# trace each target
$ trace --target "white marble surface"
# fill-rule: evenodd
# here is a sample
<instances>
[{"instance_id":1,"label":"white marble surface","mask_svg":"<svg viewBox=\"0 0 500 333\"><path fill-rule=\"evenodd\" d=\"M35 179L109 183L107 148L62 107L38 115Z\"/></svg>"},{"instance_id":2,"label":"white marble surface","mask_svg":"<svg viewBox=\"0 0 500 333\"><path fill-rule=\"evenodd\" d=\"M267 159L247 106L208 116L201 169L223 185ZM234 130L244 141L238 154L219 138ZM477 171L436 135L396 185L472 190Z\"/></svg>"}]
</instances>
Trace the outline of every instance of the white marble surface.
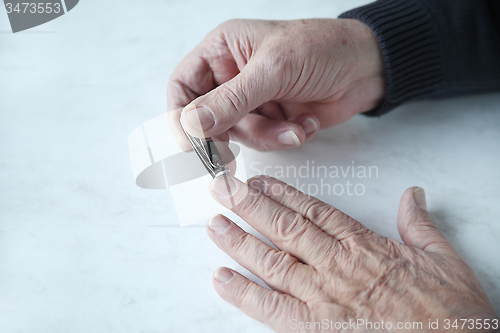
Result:
<instances>
[{"instance_id":1,"label":"white marble surface","mask_svg":"<svg viewBox=\"0 0 500 333\"><path fill-rule=\"evenodd\" d=\"M211 286L212 272L222 264L246 272L210 242L203 227L179 228L168 191L140 189L134 185L128 157L127 136L131 130L145 121L165 111L165 90L167 79L177 62L217 24L231 18L288 19L310 17L334 17L343 11L367 1L210 1L83 1L67 15L24 33L11 35L5 12L0 15L0 332L267 332L267 328L221 300ZM320 196L381 234L397 238L396 217L400 196L407 187L418 184L426 189L431 214L453 244L476 271L496 309L500 312L500 97L499 93L433 102L420 102L403 107L381 119L370 119L359 116L345 124L320 133L312 142L297 150L278 153L247 152L247 164L259 162L263 165L302 165L305 160L315 161L316 165L373 165L378 167L380 177L362 180L367 190L363 196Z\"/></svg>"}]
</instances>

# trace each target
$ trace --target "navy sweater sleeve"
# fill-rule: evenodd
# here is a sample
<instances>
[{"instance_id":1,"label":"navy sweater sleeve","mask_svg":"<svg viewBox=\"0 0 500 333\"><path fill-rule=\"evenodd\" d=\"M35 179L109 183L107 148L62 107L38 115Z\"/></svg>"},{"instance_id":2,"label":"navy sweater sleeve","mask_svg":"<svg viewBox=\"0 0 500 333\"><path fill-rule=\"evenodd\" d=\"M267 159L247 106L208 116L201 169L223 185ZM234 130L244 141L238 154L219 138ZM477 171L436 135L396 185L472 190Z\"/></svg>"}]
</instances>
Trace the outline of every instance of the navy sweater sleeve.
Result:
<instances>
[{"instance_id":1,"label":"navy sweater sleeve","mask_svg":"<svg viewBox=\"0 0 500 333\"><path fill-rule=\"evenodd\" d=\"M438 98L464 94L500 90L500 0L381 0L343 13L339 18L352 18L360 20L366 24L373 30L379 41L384 59L386 76L386 95L381 105L365 114L375 116L383 114L408 101L426 98Z\"/></svg>"}]
</instances>

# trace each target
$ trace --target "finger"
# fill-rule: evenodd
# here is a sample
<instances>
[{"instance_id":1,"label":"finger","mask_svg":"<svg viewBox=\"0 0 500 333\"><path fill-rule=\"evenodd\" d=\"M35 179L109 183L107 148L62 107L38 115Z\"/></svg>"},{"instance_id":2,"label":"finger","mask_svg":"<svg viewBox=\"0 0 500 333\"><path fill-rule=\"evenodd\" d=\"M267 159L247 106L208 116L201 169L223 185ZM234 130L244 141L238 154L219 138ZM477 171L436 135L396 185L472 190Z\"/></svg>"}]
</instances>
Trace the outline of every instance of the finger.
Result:
<instances>
[{"instance_id":1,"label":"finger","mask_svg":"<svg viewBox=\"0 0 500 333\"><path fill-rule=\"evenodd\" d=\"M197 48L189 54L177 65L169 79L167 87L167 110L169 111L180 108L183 108L196 98L212 90L215 86L212 69L207 59L200 54L201 51Z\"/></svg>"},{"instance_id":2,"label":"finger","mask_svg":"<svg viewBox=\"0 0 500 333\"><path fill-rule=\"evenodd\" d=\"M289 121L300 125L306 135L305 141L309 140L316 134L319 129L319 122L318 118L314 115L310 114L301 114L288 119L288 121Z\"/></svg>"},{"instance_id":3,"label":"finger","mask_svg":"<svg viewBox=\"0 0 500 333\"><path fill-rule=\"evenodd\" d=\"M253 178L248 181L251 187L257 188L265 195L278 203L299 213L329 235L339 240L343 240L357 233L361 230L368 230L362 224L336 208L314 197L304 193L285 183L269 176L260 175Z\"/></svg>"},{"instance_id":4,"label":"finger","mask_svg":"<svg viewBox=\"0 0 500 333\"><path fill-rule=\"evenodd\" d=\"M196 49L180 62L170 77L167 88L167 117L170 129L179 147L184 151L190 151L192 148L181 126L180 119L183 108L196 98L214 88L214 83L212 79L212 71L208 63L202 57L195 55Z\"/></svg>"},{"instance_id":5,"label":"finger","mask_svg":"<svg viewBox=\"0 0 500 333\"><path fill-rule=\"evenodd\" d=\"M259 57L257 56L250 60L238 75L202 96L201 96L184 108L181 115L181 122L185 129L192 135L198 137L208 137L217 135L231 128L250 112L265 103L273 99L278 93L281 84L274 73L259 62Z\"/></svg>"},{"instance_id":6,"label":"finger","mask_svg":"<svg viewBox=\"0 0 500 333\"><path fill-rule=\"evenodd\" d=\"M240 142L246 146L261 151L269 151L293 148L300 146L312 138L317 131L318 127L316 117L311 115L302 115L298 118L291 120L276 120L270 119L259 114L250 113L242 119L232 128L229 131L231 139Z\"/></svg>"},{"instance_id":7,"label":"finger","mask_svg":"<svg viewBox=\"0 0 500 333\"><path fill-rule=\"evenodd\" d=\"M257 113L266 117L270 119L277 120L286 120L286 117L283 111L278 103L274 102L268 102L263 104L256 109Z\"/></svg>"},{"instance_id":8,"label":"finger","mask_svg":"<svg viewBox=\"0 0 500 333\"><path fill-rule=\"evenodd\" d=\"M309 266L301 263L294 257L287 253L282 251L278 251L250 234L245 232L238 226L222 215L218 215L209 219L207 226L207 233L214 243L225 252L244 267L262 279L272 288L291 295L300 299L306 302L312 297L316 297L319 289L317 281L316 270Z\"/></svg>"},{"instance_id":9,"label":"finger","mask_svg":"<svg viewBox=\"0 0 500 333\"><path fill-rule=\"evenodd\" d=\"M319 115L319 123L322 128L328 128L345 122L352 118L356 113L352 111L352 107L346 108L345 105L339 106L337 101L330 103L329 106L330 111L327 113L324 112L326 104L317 102L299 103L281 103L280 107L286 118L290 118L294 115L308 113Z\"/></svg>"},{"instance_id":10,"label":"finger","mask_svg":"<svg viewBox=\"0 0 500 333\"><path fill-rule=\"evenodd\" d=\"M181 61L175 69L169 79L167 90L167 108L169 125L174 137L181 148L186 151L191 149L190 145L181 126L180 119L181 113L183 108L197 98L213 89L219 84L232 78L239 72L237 66L228 49L217 50L213 47L203 46L203 42Z\"/></svg>"},{"instance_id":11,"label":"finger","mask_svg":"<svg viewBox=\"0 0 500 333\"><path fill-rule=\"evenodd\" d=\"M170 130L173 136L180 148L184 151L191 151L192 147L189 141L180 124L180 115L182 111L182 108L172 110L167 113L167 118Z\"/></svg>"},{"instance_id":12,"label":"finger","mask_svg":"<svg viewBox=\"0 0 500 333\"><path fill-rule=\"evenodd\" d=\"M229 130L230 138L243 144L248 147L263 151L268 151L285 149L298 147L306 141L306 135L300 125L287 121L279 121L270 119L258 114L251 113L242 118L239 123Z\"/></svg>"},{"instance_id":13,"label":"finger","mask_svg":"<svg viewBox=\"0 0 500 333\"><path fill-rule=\"evenodd\" d=\"M263 322L276 331L282 331L286 328L290 327L290 320L295 319L301 322L306 322L310 316L310 311L307 305L303 302L289 295L274 291L264 288L249 280L235 271L225 267L221 267L215 271L213 281L214 286L218 294L226 301L242 310L243 312L257 320Z\"/></svg>"},{"instance_id":14,"label":"finger","mask_svg":"<svg viewBox=\"0 0 500 333\"><path fill-rule=\"evenodd\" d=\"M427 209L425 194L424 190L419 187L411 187L405 191L401 199L398 215L398 220L397 224L400 235L405 245L417 248L421 250L449 255L462 260L460 256L448 241L444 235L432 220Z\"/></svg>"},{"instance_id":15,"label":"finger","mask_svg":"<svg viewBox=\"0 0 500 333\"><path fill-rule=\"evenodd\" d=\"M233 177L225 176L213 180L210 185L210 193L219 203L232 210L243 219L275 244L278 248L288 252L303 262L313 266L328 263L339 255L339 243L297 212L281 205L264 195Z\"/></svg>"}]
</instances>

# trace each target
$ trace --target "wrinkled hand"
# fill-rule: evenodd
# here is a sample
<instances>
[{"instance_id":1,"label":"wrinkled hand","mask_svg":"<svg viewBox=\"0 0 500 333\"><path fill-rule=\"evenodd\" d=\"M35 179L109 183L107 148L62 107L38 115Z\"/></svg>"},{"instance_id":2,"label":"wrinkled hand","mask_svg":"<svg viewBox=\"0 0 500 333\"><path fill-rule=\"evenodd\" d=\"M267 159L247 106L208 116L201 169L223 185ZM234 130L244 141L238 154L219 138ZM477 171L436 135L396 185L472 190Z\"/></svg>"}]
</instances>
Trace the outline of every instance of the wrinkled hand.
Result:
<instances>
[{"instance_id":1,"label":"wrinkled hand","mask_svg":"<svg viewBox=\"0 0 500 333\"><path fill-rule=\"evenodd\" d=\"M365 321L391 323L394 331L413 331L409 329L396 330L397 323L421 322L423 326L414 332L427 331L429 321L439 320L439 331L445 331L446 318L452 322L456 319L480 320L483 326L488 322L490 332L498 325L498 319L474 272L454 249L432 221L426 208L425 194L422 188L410 188L403 194L398 215L398 228L404 245L395 240L378 235L340 211L273 178L261 176L250 180L247 185L231 177L227 179L231 196L223 176L212 182L210 192L216 200L236 213L277 246L278 251L243 230L221 214L209 220L207 231L209 236L219 247L247 269L264 280L274 290L266 289L247 279L235 271L222 267L215 272L213 283L220 296L254 318L264 322L277 332L304 331L310 332L365 331L365 326L337 330L321 326L315 329L301 330L309 322L347 323L361 319ZM482 331L468 322L462 331Z\"/></svg>"},{"instance_id":2,"label":"wrinkled hand","mask_svg":"<svg viewBox=\"0 0 500 333\"><path fill-rule=\"evenodd\" d=\"M312 19L291 21L232 20L224 23L211 32L199 45L180 62L170 77L167 92L167 103L170 127L180 146L187 151L190 147L179 123L194 137L217 137L223 140L234 140L259 150L276 150L298 146L312 138L319 128L326 128L346 121L356 114L376 107L384 96L385 90L384 66L377 39L373 33L365 24L353 19Z\"/></svg>"}]
</instances>

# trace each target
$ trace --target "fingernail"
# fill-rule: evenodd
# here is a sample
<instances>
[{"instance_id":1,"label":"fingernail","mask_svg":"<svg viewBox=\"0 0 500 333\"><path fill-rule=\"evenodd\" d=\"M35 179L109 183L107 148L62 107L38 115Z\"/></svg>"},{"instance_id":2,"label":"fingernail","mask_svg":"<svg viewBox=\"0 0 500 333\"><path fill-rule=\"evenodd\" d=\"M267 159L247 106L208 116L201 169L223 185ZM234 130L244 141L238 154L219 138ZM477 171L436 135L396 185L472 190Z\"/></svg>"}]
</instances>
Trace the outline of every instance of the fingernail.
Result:
<instances>
[{"instance_id":1,"label":"fingernail","mask_svg":"<svg viewBox=\"0 0 500 333\"><path fill-rule=\"evenodd\" d=\"M298 137L295 132L291 130L287 130L278 136L278 140L281 144L291 146L297 146L301 145L301 143Z\"/></svg>"},{"instance_id":2,"label":"fingernail","mask_svg":"<svg viewBox=\"0 0 500 333\"><path fill-rule=\"evenodd\" d=\"M214 278L218 281L222 283L226 283L231 280L234 275L230 270L224 267L221 267L217 269L214 275Z\"/></svg>"},{"instance_id":3,"label":"fingernail","mask_svg":"<svg viewBox=\"0 0 500 333\"><path fill-rule=\"evenodd\" d=\"M427 210L426 198L424 189L420 187L418 187L414 190L413 194L415 202L421 209Z\"/></svg>"},{"instance_id":4,"label":"fingernail","mask_svg":"<svg viewBox=\"0 0 500 333\"><path fill-rule=\"evenodd\" d=\"M314 119L310 118L307 118L301 122L300 125L304 130L306 134L308 134L312 133L318 129L318 125Z\"/></svg>"},{"instance_id":5,"label":"fingernail","mask_svg":"<svg viewBox=\"0 0 500 333\"><path fill-rule=\"evenodd\" d=\"M211 190L216 194L221 197L228 197L234 195L235 192L237 188L237 185L235 181L232 176L225 175L221 177L219 177L211 181L210 186Z\"/></svg>"},{"instance_id":6,"label":"fingernail","mask_svg":"<svg viewBox=\"0 0 500 333\"><path fill-rule=\"evenodd\" d=\"M209 228L213 231L218 234L221 234L228 230L231 225L231 224L227 219L220 215L218 215L209 219L208 224Z\"/></svg>"},{"instance_id":7,"label":"fingernail","mask_svg":"<svg viewBox=\"0 0 500 333\"><path fill-rule=\"evenodd\" d=\"M187 120L192 124L192 126L199 130L207 130L211 128L215 123L214 115L207 107L201 106L194 109L187 111L186 116Z\"/></svg>"}]
</instances>

